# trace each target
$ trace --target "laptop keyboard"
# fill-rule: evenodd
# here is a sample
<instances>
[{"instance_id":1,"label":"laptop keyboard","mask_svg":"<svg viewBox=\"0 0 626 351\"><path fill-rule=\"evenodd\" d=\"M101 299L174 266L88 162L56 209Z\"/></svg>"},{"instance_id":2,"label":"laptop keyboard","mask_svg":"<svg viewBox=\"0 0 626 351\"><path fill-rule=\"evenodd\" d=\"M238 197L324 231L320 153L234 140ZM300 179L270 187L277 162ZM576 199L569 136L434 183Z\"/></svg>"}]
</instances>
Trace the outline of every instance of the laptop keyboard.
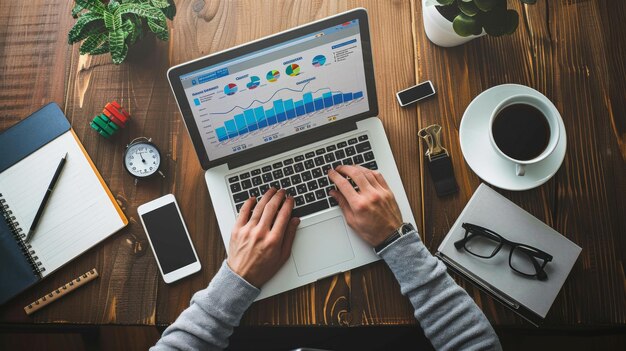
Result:
<instances>
[{"instance_id":1,"label":"laptop keyboard","mask_svg":"<svg viewBox=\"0 0 626 351\"><path fill-rule=\"evenodd\" d=\"M292 215L298 217L308 215L338 205L335 199L330 196L329 192L335 188L327 175L329 169L342 165L359 165L372 170L379 169L366 133L355 137L349 137L342 141L332 143L304 153L290 156L267 165L251 169L235 174L226 177L235 206L238 213L244 202L251 196L260 197L271 187L278 189L285 189L286 193L294 198L294 209ZM356 188L355 184L351 181L352 185Z\"/></svg>"}]
</instances>

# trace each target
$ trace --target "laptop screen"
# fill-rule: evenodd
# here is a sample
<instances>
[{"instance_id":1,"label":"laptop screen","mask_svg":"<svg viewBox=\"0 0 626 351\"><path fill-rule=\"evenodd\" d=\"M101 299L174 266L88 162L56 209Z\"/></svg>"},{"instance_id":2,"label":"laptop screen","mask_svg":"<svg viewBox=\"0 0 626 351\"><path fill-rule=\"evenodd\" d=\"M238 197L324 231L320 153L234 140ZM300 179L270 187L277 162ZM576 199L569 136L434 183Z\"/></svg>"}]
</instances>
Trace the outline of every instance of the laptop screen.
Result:
<instances>
[{"instance_id":1,"label":"laptop screen","mask_svg":"<svg viewBox=\"0 0 626 351\"><path fill-rule=\"evenodd\" d=\"M369 107L359 21L356 19L298 38L179 76L181 83L208 158L214 160L224 157L353 116L368 111Z\"/></svg>"}]
</instances>

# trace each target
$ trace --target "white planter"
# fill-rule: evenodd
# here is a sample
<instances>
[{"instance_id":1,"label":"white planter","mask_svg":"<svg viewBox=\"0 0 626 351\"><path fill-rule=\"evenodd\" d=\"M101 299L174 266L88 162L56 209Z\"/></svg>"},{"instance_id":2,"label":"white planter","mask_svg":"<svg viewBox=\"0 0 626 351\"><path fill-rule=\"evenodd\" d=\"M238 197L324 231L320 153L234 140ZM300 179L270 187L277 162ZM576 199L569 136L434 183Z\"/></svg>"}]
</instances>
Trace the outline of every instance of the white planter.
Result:
<instances>
[{"instance_id":1,"label":"white planter","mask_svg":"<svg viewBox=\"0 0 626 351\"><path fill-rule=\"evenodd\" d=\"M439 46L446 47L452 47L460 45L487 34L483 31L482 35L474 35L467 37L463 37L457 34L454 30L451 22L441 15L435 6L426 6L426 0L422 0L422 8L424 28L427 36L431 42Z\"/></svg>"}]
</instances>

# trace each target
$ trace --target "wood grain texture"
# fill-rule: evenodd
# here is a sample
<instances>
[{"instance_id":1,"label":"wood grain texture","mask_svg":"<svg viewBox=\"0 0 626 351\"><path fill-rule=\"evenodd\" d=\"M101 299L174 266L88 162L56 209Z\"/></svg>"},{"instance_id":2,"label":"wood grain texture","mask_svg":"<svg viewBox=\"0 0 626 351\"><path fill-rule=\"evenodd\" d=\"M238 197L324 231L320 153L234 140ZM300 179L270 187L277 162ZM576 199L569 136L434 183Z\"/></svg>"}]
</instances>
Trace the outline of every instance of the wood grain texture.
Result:
<instances>
[{"instance_id":1,"label":"wood grain texture","mask_svg":"<svg viewBox=\"0 0 626 351\"><path fill-rule=\"evenodd\" d=\"M625 3L607 1L540 1L535 6L522 6L515 0L509 4L520 12L520 27L514 35L500 38L483 37L458 48L438 48L428 41L423 30L421 1L380 1L374 0L238 1L179 0L169 43L148 38L132 49L125 64L114 66L108 56L89 57L78 55L78 47L66 45L66 34L75 21L70 15L71 3L61 1L5 2L0 3L0 131L7 128L50 100L59 103L130 221L130 225L0 309L0 323L170 324L186 308L194 292L207 286L226 255L212 206L206 187L202 171L164 74L170 66L359 6L369 9L380 114L423 240L433 253L481 181L463 160L458 139L461 116L472 99L487 88L508 82L528 85L550 97L562 114L568 135L568 149L564 163L553 179L531 191L501 193L584 248L582 254L547 317L549 326L626 325L626 279L623 273L626 248L626 82ZM339 326L415 324L412 307L400 293L398 284L385 264L380 261L255 303L243 318L243 325L302 325ZM136 212L138 205L168 193L175 193L202 263L202 272L172 285L163 283ZM443 199L437 197L422 159L424 149L415 135L419 129L433 123L442 124L444 145L450 150L460 193ZM122 157L126 144L139 135L150 137L160 146L166 165L166 178L135 184L122 168ZM99 280L28 318L21 310L28 302L95 266L100 274ZM102 139L88 127L89 120L114 98L133 115L130 125L111 140ZM464 281L458 279L495 325L520 325L526 323ZM405 110L398 106L394 93L423 80L432 80L439 94Z\"/></svg>"},{"instance_id":2,"label":"wood grain texture","mask_svg":"<svg viewBox=\"0 0 626 351\"><path fill-rule=\"evenodd\" d=\"M42 105L52 100L63 103L68 66L67 60L73 50L67 44L66 34L74 21L66 16L72 5L62 1L54 2L38 0L29 2L0 1L0 73L0 129L4 130L32 112Z\"/></svg>"}]
</instances>

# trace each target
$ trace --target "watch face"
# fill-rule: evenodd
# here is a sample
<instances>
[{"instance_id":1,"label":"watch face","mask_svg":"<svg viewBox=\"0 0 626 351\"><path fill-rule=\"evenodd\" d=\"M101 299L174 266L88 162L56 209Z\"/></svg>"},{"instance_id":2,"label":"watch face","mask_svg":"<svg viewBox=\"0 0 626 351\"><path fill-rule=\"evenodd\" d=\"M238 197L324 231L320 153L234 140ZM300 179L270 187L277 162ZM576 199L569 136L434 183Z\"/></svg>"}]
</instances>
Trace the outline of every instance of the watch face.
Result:
<instances>
[{"instance_id":1,"label":"watch face","mask_svg":"<svg viewBox=\"0 0 626 351\"><path fill-rule=\"evenodd\" d=\"M158 171L161 162L159 150L153 145L149 143L137 143L130 146L125 153L124 164L130 174L136 177L144 178L153 175Z\"/></svg>"}]
</instances>

